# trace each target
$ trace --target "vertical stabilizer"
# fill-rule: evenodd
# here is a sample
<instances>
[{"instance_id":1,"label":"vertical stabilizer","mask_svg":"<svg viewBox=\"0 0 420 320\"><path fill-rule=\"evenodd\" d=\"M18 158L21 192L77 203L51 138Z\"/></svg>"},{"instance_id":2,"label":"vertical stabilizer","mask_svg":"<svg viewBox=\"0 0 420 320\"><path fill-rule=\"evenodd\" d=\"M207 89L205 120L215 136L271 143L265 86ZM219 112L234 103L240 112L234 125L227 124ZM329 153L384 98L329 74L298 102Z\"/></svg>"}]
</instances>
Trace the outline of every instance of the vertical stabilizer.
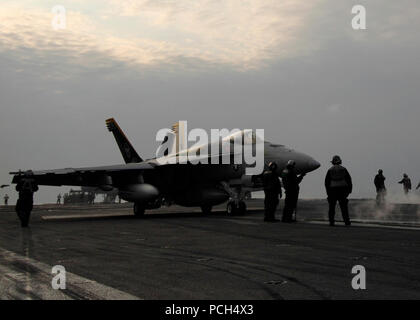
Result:
<instances>
[{"instance_id":1,"label":"vertical stabilizer","mask_svg":"<svg viewBox=\"0 0 420 320\"><path fill-rule=\"evenodd\" d=\"M187 122L185 121L177 121L172 127L172 129L175 135L175 139L174 143L175 145L173 147L175 152L173 153L179 153L179 152L187 149Z\"/></svg>"},{"instance_id":2,"label":"vertical stabilizer","mask_svg":"<svg viewBox=\"0 0 420 320\"><path fill-rule=\"evenodd\" d=\"M106 125L109 131L113 133L114 136L125 162L128 163L138 163L144 161L137 153L117 123L113 118L111 118L106 120Z\"/></svg>"}]
</instances>

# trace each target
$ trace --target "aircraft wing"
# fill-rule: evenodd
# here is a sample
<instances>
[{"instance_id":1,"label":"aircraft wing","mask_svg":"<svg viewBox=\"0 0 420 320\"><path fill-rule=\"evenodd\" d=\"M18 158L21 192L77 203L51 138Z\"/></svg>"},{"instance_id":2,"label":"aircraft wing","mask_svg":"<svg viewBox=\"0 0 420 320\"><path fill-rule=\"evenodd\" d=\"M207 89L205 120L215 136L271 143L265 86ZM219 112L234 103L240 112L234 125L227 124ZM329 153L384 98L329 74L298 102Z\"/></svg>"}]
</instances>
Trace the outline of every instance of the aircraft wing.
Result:
<instances>
[{"instance_id":1,"label":"aircraft wing","mask_svg":"<svg viewBox=\"0 0 420 320\"><path fill-rule=\"evenodd\" d=\"M40 185L44 185L59 186L63 185L82 186L98 186L108 184L108 177L118 180L124 176L131 175L136 172L140 173L145 170L153 170L156 164L145 162L140 163L132 163L116 165L91 167L75 168L67 168L50 170L32 171L31 176ZM23 176L24 172L21 171L17 172L9 172L14 175L12 183L17 183Z\"/></svg>"}]
</instances>

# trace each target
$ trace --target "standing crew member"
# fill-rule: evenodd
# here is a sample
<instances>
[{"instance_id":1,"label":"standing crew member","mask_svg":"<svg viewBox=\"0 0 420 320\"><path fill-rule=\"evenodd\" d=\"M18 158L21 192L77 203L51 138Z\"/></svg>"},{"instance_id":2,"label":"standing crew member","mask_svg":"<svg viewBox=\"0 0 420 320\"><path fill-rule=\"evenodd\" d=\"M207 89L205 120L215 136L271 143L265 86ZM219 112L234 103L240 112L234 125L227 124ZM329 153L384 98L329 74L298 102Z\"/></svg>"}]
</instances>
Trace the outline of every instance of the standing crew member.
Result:
<instances>
[{"instance_id":1,"label":"standing crew member","mask_svg":"<svg viewBox=\"0 0 420 320\"><path fill-rule=\"evenodd\" d=\"M88 195L89 200L89 204L94 204L95 197L95 193L94 192L90 192Z\"/></svg>"},{"instance_id":2,"label":"standing crew member","mask_svg":"<svg viewBox=\"0 0 420 320\"><path fill-rule=\"evenodd\" d=\"M8 194L5 194L4 199L4 203L6 207L8 204L9 197Z\"/></svg>"},{"instance_id":3,"label":"standing crew member","mask_svg":"<svg viewBox=\"0 0 420 320\"><path fill-rule=\"evenodd\" d=\"M276 171L277 170L277 166L275 162L270 162L267 170L265 170L262 177L264 189L265 197L264 203L265 211L264 221L271 222L276 221L275 217L275 213L277 206L279 202L279 195L281 199L282 194L281 185L279 178Z\"/></svg>"},{"instance_id":4,"label":"standing crew member","mask_svg":"<svg viewBox=\"0 0 420 320\"><path fill-rule=\"evenodd\" d=\"M376 199L376 203L378 207L382 207L384 205L385 201L386 190L385 183L385 179L386 179L383 174L383 170L381 169L380 169L374 179L374 182L376 189L377 194Z\"/></svg>"},{"instance_id":5,"label":"standing crew member","mask_svg":"<svg viewBox=\"0 0 420 320\"><path fill-rule=\"evenodd\" d=\"M403 185L404 193L407 195L411 189L411 181L407 174L405 172L402 180L397 183L399 183Z\"/></svg>"},{"instance_id":6,"label":"standing crew member","mask_svg":"<svg viewBox=\"0 0 420 320\"><path fill-rule=\"evenodd\" d=\"M17 201L15 209L19 218L21 222L21 227L27 227L29 222L30 215L33 207L33 193L38 191L38 186L33 178L31 177L32 173L29 171L20 179L16 186L16 189L19 193L19 197Z\"/></svg>"},{"instance_id":7,"label":"standing crew member","mask_svg":"<svg viewBox=\"0 0 420 320\"><path fill-rule=\"evenodd\" d=\"M285 189L285 204L283 212L282 222L294 222L297 220L293 220L293 212L296 210L299 192L299 185L305 175L306 174L302 174L298 177L295 172L295 166L296 164L294 160L289 160L287 163L286 168L283 172L282 178L283 182L283 186Z\"/></svg>"},{"instance_id":8,"label":"standing crew member","mask_svg":"<svg viewBox=\"0 0 420 320\"><path fill-rule=\"evenodd\" d=\"M347 226L351 225L348 209L348 196L352 191L352 181L351 177L346 168L341 165L342 161L339 156L335 155L331 161L333 165L328 171L325 178L325 186L328 197L329 207L329 218L330 226L334 226L335 222L335 207L338 200L340 206L344 222Z\"/></svg>"},{"instance_id":9,"label":"standing crew member","mask_svg":"<svg viewBox=\"0 0 420 320\"><path fill-rule=\"evenodd\" d=\"M61 195L60 192L57 196L57 202L55 203L60 204L61 204Z\"/></svg>"}]
</instances>

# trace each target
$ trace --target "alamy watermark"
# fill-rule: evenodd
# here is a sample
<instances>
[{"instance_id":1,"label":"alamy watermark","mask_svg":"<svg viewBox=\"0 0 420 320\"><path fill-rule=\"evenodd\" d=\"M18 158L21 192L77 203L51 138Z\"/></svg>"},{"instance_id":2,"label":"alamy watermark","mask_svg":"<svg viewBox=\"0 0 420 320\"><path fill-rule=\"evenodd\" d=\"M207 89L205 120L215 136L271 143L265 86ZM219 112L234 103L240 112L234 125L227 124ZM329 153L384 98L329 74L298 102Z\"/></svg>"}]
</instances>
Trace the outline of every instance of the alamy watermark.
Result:
<instances>
[{"instance_id":1,"label":"alamy watermark","mask_svg":"<svg viewBox=\"0 0 420 320\"><path fill-rule=\"evenodd\" d=\"M65 290L66 288L66 271L64 266L60 265L56 265L54 266L53 267L51 273L55 275L52 279L51 284L53 289L56 290Z\"/></svg>"},{"instance_id":2,"label":"alamy watermark","mask_svg":"<svg viewBox=\"0 0 420 320\"><path fill-rule=\"evenodd\" d=\"M352 278L351 284L353 289L356 290L365 290L366 288L366 270L364 266L360 265L356 265L352 267L351 273L356 275Z\"/></svg>"},{"instance_id":3,"label":"alamy watermark","mask_svg":"<svg viewBox=\"0 0 420 320\"><path fill-rule=\"evenodd\" d=\"M231 130L225 129L210 129L210 136L207 131L200 128L196 128L188 131L187 126L187 121L181 121L172 129L166 128L160 129L156 135L156 141L162 143L156 152L156 159L159 164L184 164L188 163L193 164L226 164L245 165L245 175L257 175L263 172L264 166L264 129L246 129L242 130L236 129ZM194 143L189 148L188 143Z\"/></svg>"},{"instance_id":4,"label":"alamy watermark","mask_svg":"<svg viewBox=\"0 0 420 320\"><path fill-rule=\"evenodd\" d=\"M356 14L355 15L352 19L351 24L353 29L356 30L364 30L367 28L366 25L366 8L362 5L354 5L351 10L352 14Z\"/></svg>"},{"instance_id":5,"label":"alamy watermark","mask_svg":"<svg viewBox=\"0 0 420 320\"><path fill-rule=\"evenodd\" d=\"M51 25L54 30L66 29L67 24L66 15L66 10L64 6L60 5L56 5L52 7L51 11L53 15L52 22L51 20Z\"/></svg>"}]
</instances>

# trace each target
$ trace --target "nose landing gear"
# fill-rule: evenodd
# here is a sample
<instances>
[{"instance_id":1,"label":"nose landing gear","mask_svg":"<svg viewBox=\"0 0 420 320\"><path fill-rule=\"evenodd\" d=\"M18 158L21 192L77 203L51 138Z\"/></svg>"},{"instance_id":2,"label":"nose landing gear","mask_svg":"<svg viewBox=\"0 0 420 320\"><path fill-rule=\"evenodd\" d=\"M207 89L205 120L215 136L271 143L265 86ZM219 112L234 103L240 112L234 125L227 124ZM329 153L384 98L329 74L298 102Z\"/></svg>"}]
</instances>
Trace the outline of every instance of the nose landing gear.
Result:
<instances>
[{"instance_id":1,"label":"nose landing gear","mask_svg":"<svg viewBox=\"0 0 420 320\"><path fill-rule=\"evenodd\" d=\"M227 204L227 210L226 208L227 213L229 216L234 215L241 215L246 213L247 208L245 203L244 200L248 196L250 196L248 192L243 192L242 188L240 185L235 187L231 187L228 183L224 182L222 184L223 187L230 196L230 199Z\"/></svg>"}]
</instances>

